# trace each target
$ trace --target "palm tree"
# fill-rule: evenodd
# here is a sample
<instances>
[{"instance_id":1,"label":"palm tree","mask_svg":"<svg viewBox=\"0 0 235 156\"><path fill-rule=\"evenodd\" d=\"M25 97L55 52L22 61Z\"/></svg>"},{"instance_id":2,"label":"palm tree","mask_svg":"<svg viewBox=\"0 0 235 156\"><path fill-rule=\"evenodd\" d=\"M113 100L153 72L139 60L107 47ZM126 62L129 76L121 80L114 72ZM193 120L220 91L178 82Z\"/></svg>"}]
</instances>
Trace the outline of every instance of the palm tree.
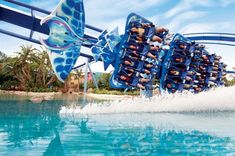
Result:
<instances>
[{"instance_id":1,"label":"palm tree","mask_svg":"<svg viewBox=\"0 0 235 156\"><path fill-rule=\"evenodd\" d=\"M6 61L7 55L6 54L0 51L0 63L2 63L5 59Z\"/></svg>"},{"instance_id":2,"label":"palm tree","mask_svg":"<svg viewBox=\"0 0 235 156\"><path fill-rule=\"evenodd\" d=\"M37 55L35 55L34 62L35 62L37 67L37 71L35 72L37 72L35 82L37 87L44 87L44 89L47 85L46 83L48 76L50 70L51 70L50 66L51 67L48 56L46 51L42 48L41 50L37 50Z\"/></svg>"},{"instance_id":3,"label":"palm tree","mask_svg":"<svg viewBox=\"0 0 235 156\"><path fill-rule=\"evenodd\" d=\"M38 87L42 87L46 88L52 84L55 83L60 85L60 83L59 81L53 72L50 60L46 50L43 48L39 49L41 50L37 50L37 56L35 60L34 58L35 63L36 61L38 66L37 68L36 83L36 84Z\"/></svg>"},{"instance_id":4,"label":"palm tree","mask_svg":"<svg viewBox=\"0 0 235 156\"><path fill-rule=\"evenodd\" d=\"M31 46L21 46L21 50L16 54L19 54L15 57L7 57L3 63L0 62L0 74L3 75L10 75L16 79L19 83L19 86L21 90L31 89L34 88L46 89L51 85L59 87L62 85L57 78L53 73L53 72L49 58L46 50L42 48L38 50L39 49L36 49ZM5 56L0 54L1 56ZM4 58L6 57L1 57Z\"/></svg>"},{"instance_id":5,"label":"palm tree","mask_svg":"<svg viewBox=\"0 0 235 156\"><path fill-rule=\"evenodd\" d=\"M10 63L9 65L12 69L14 76L20 83L20 87L24 90L28 87L33 87L32 71L34 71L33 67L35 68L37 67L31 66L30 65L31 62L32 64L33 60L31 59L35 57L35 49L31 46L21 46L21 51L16 53L19 55L14 59L13 58L13 62L8 62Z\"/></svg>"},{"instance_id":6,"label":"palm tree","mask_svg":"<svg viewBox=\"0 0 235 156\"><path fill-rule=\"evenodd\" d=\"M6 54L0 51L0 70L2 70L4 61L5 61L7 57Z\"/></svg>"},{"instance_id":7,"label":"palm tree","mask_svg":"<svg viewBox=\"0 0 235 156\"><path fill-rule=\"evenodd\" d=\"M80 89L80 78L82 75L82 70L80 69L81 70L77 70L79 69L75 70L76 74L77 82L78 80L78 85L76 89L79 93Z\"/></svg>"}]
</instances>

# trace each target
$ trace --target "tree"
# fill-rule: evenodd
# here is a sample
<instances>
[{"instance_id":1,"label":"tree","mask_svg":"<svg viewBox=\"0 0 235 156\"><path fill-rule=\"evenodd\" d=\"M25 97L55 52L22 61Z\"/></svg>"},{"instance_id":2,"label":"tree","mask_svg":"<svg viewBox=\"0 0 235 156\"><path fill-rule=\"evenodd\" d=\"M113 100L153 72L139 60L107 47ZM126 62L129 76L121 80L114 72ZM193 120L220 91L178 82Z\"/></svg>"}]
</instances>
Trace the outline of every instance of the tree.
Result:
<instances>
[{"instance_id":1,"label":"tree","mask_svg":"<svg viewBox=\"0 0 235 156\"><path fill-rule=\"evenodd\" d=\"M37 87L47 87L56 80L54 75L53 75L48 72L52 71L51 64L48 57L47 52L45 49L41 48L41 50L37 50L37 54L34 61L35 62L37 63L37 71L36 78L35 82Z\"/></svg>"},{"instance_id":2,"label":"tree","mask_svg":"<svg viewBox=\"0 0 235 156\"><path fill-rule=\"evenodd\" d=\"M98 86L102 87L101 88L109 90L110 88L109 80L111 76L111 73L104 73L100 76L102 77L98 80Z\"/></svg>"},{"instance_id":3,"label":"tree","mask_svg":"<svg viewBox=\"0 0 235 156\"><path fill-rule=\"evenodd\" d=\"M4 53L0 51L0 63L4 63L3 62L7 57L8 56Z\"/></svg>"},{"instance_id":4,"label":"tree","mask_svg":"<svg viewBox=\"0 0 235 156\"><path fill-rule=\"evenodd\" d=\"M34 48L30 45L31 46L21 46L21 48L16 57L7 57L3 54L5 53L0 53L0 58L4 58L4 61L0 62L0 85L1 85L6 81L10 81L5 83L9 85L13 80L19 82L13 84L18 84L17 87L21 89L19 90L36 91L44 91L48 90L48 88L52 86L55 87L60 87L63 85L62 84L57 78L53 72L49 58L47 52L44 48L38 49Z\"/></svg>"},{"instance_id":5,"label":"tree","mask_svg":"<svg viewBox=\"0 0 235 156\"><path fill-rule=\"evenodd\" d=\"M80 91L80 78L82 75L82 70L80 69L81 70L77 70L79 69L75 70L77 78L78 84L78 85L76 89L76 91Z\"/></svg>"},{"instance_id":6,"label":"tree","mask_svg":"<svg viewBox=\"0 0 235 156\"><path fill-rule=\"evenodd\" d=\"M12 71L14 75L14 76L20 83L20 87L24 90L29 87L34 87L32 77L35 75L31 74L35 71L36 67L33 65L35 60L35 50L31 45L29 46L21 46L21 48L20 52L17 52L18 55L12 65ZM31 67L30 65L31 63Z\"/></svg>"}]
</instances>

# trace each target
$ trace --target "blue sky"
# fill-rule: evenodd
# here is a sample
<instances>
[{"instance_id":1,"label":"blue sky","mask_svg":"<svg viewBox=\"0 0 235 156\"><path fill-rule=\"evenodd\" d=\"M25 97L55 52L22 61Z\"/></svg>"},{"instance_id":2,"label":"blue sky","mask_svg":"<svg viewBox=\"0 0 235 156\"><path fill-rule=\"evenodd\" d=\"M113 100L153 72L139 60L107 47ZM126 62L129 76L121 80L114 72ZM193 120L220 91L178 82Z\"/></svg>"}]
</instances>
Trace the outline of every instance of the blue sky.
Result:
<instances>
[{"instance_id":1,"label":"blue sky","mask_svg":"<svg viewBox=\"0 0 235 156\"><path fill-rule=\"evenodd\" d=\"M171 32L187 33L194 32L218 32L235 33L235 17L234 19L235 11L235 0L84 0L84 2L86 13L86 23L101 28L110 30L118 26L121 33L123 32L127 15L132 12L140 14L153 22L157 25L165 26L170 29ZM0 34L0 50L10 55L14 55L14 52L18 51L20 45L25 44L31 44L31 43ZM217 53L223 56L224 62L228 64L230 68L235 65L235 47L208 45L208 50L213 53ZM20 1L31 5L51 11L58 4L59 0L22 0ZM17 31L23 34L29 34L26 30L0 22L0 28L4 29ZM93 71L102 71L101 64L100 62L97 69L97 64L92 65ZM0 4L6 5L22 10L22 9L1 0ZM77 63L78 65L85 60L80 58ZM89 53L89 49L84 49L82 50ZM23 11L29 11L24 9L23 9Z\"/></svg>"}]
</instances>

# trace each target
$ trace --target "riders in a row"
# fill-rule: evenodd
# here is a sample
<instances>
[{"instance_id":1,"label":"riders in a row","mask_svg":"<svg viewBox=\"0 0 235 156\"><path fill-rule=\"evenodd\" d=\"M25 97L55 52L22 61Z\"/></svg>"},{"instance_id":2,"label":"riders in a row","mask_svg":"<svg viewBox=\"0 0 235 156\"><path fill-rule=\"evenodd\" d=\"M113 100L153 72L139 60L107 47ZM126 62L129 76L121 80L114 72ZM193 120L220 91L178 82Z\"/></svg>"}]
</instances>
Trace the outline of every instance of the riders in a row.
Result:
<instances>
[{"instance_id":1,"label":"riders in a row","mask_svg":"<svg viewBox=\"0 0 235 156\"><path fill-rule=\"evenodd\" d=\"M174 52L172 56L171 57L171 65L169 68L168 75L165 83L165 87L172 92L181 91L184 89L189 90L193 89L194 92L199 92L205 90L208 86L208 84L217 84L219 85L221 81L226 74L226 65L220 62L221 57L214 54L210 55L206 53L203 52L204 46L202 45L195 45L195 48L193 53L191 55L190 50L190 44L182 42L183 41L176 40L174 47ZM191 61L189 67L185 64L188 59L192 60Z\"/></svg>"},{"instance_id":2,"label":"riders in a row","mask_svg":"<svg viewBox=\"0 0 235 156\"><path fill-rule=\"evenodd\" d=\"M119 80L124 82L126 85L131 86L135 86L142 89L145 89L145 85L151 80L151 76L153 69L155 66L154 62L156 62L158 58L159 52L162 48L158 45L150 45L149 42L158 42L160 45L164 39L160 37L157 35L163 34L168 32L168 29L158 27L154 28L156 27L150 23L144 23L132 22L130 26L131 26L130 30L129 31L129 37L123 49L124 53L124 55L122 59L121 60L121 64L118 76L119 76ZM154 61L148 61L149 59ZM144 74L146 76L141 76Z\"/></svg>"}]
</instances>

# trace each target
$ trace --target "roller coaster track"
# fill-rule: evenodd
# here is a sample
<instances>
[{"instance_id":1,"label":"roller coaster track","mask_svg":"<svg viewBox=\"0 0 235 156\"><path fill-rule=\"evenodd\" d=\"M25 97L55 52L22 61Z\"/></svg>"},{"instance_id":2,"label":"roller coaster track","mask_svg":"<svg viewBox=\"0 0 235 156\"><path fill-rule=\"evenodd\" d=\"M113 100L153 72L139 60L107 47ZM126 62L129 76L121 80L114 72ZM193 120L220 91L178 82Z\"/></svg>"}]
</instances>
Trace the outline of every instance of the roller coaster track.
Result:
<instances>
[{"instance_id":1,"label":"roller coaster track","mask_svg":"<svg viewBox=\"0 0 235 156\"><path fill-rule=\"evenodd\" d=\"M197 42L197 43L208 44L213 44L229 46L235 46L235 34L231 33L224 33L208 32L210 33L206 32L201 32L203 33L194 33L182 34L191 40L193 40Z\"/></svg>"}]
</instances>

